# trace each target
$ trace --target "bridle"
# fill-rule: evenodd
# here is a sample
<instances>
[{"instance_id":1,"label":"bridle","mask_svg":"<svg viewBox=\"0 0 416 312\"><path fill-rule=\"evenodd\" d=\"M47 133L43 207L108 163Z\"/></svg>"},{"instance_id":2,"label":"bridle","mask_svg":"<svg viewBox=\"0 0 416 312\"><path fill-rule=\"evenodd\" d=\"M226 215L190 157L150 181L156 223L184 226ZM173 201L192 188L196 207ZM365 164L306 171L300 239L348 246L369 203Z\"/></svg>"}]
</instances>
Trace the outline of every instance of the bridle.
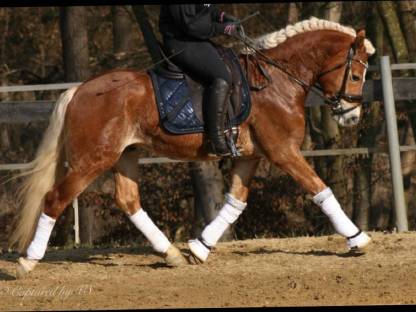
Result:
<instances>
[{"instance_id":1,"label":"bridle","mask_svg":"<svg viewBox=\"0 0 416 312\"><path fill-rule=\"evenodd\" d=\"M350 47L347 57L346 61L337 65L330 69L323 72L318 75L318 80L325 75L334 71L346 65L344 73L343 79L340 90L332 97L325 97L325 101L331 108L333 115L342 115L351 111L355 109L360 106L363 100L363 95L352 94L346 93L346 89L348 77L351 71L352 62L356 62L368 69L368 64L360 60L353 58L355 54L355 49L352 47ZM355 102L360 102L354 106L347 109L343 109L341 104L341 100L344 100L350 103ZM319 85L315 85L316 88L324 94L324 89Z\"/></svg>"},{"instance_id":2,"label":"bridle","mask_svg":"<svg viewBox=\"0 0 416 312\"><path fill-rule=\"evenodd\" d=\"M325 96L325 89L318 83L311 85L291 74L286 64L280 62L266 55L255 47L254 48L255 42L244 34L244 36L238 36L239 39L251 49L253 50L265 60L265 62L279 69L289 76L293 80L304 88L305 92L310 90L320 96L331 109L332 115L343 115L353 110L362 105L363 95L351 94L346 93L348 77L351 71L352 62L357 62L367 69L369 64L357 59L354 59L355 51L354 46L351 46L348 52L346 60L330 69L323 72L317 76L318 80L325 75L330 73L346 65L342 83L339 91L334 95L330 97ZM341 101L344 100L350 103L354 102L358 102L358 104L352 107L346 109L342 108ZM271 83L271 78L269 75L265 75L269 83ZM265 72L264 68L261 72Z\"/></svg>"}]
</instances>

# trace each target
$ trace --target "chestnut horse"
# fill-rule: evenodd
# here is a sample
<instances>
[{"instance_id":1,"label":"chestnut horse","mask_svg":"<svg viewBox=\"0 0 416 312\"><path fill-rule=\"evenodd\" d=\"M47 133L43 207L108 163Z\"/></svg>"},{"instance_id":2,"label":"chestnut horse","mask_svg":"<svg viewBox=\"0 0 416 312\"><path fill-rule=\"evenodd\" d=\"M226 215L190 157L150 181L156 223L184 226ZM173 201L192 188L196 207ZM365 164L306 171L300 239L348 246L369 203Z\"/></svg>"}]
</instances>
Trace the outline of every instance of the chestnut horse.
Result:
<instances>
[{"instance_id":1,"label":"chestnut horse","mask_svg":"<svg viewBox=\"0 0 416 312\"><path fill-rule=\"evenodd\" d=\"M142 148L170 158L192 161L199 160L216 160L214 156L208 156L204 146L205 134L174 135L161 128L152 82L147 73L130 70L119 70L101 75L63 93L57 103L34 161L35 167L29 171L21 190L21 211L11 243L21 252L26 251L27 256L19 258L18 271L19 276L29 272L43 256L55 221L69 204L100 175L107 170L114 169L116 183L115 198L118 205L151 242L155 250L164 256L169 265L185 264L184 256L171 244L145 213L140 204L137 167L138 161L137 150ZM308 192L314 196L314 200L329 218L338 233L346 237L349 248L363 248L370 242L370 238L356 227L343 212L331 191L302 156L300 148L304 138L305 126L305 100L310 87L317 83L321 86L323 94L327 99L337 99L334 116L341 126L351 126L358 123L361 112L360 104L368 57L375 52L372 44L366 39L364 30L357 31L333 22L312 18L289 26L280 31L263 36L256 40L257 46L264 55L273 60L286 64L290 75L270 63L264 64L273 82L266 88L251 94L252 108L249 117L240 127L237 143L242 155L233 161L232 182L225 204L217 219L217 223L208 225L204 232L213 232L199 239L188 241L193 256L203 262L226 226L234 222L245 206L249 191L249 185L261 157L266 158L291 176ZM226 225L218 231L218 226L221 222ZM244 55L240 54L240 61L244 64ZM64 168L65 160L69 166Z\"/></svg>"}]
</instances>

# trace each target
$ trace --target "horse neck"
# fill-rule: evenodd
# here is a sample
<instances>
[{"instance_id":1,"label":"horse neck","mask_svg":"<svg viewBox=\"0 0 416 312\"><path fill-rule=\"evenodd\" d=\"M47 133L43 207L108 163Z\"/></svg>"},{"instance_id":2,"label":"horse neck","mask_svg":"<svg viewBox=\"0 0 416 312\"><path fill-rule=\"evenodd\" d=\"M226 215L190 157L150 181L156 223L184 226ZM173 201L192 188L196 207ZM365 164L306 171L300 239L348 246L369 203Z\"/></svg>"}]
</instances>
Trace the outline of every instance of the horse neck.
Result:
<instances>
[{"instance_id":1,"label":"horse neck","mask_svg":"<svg viewBox=\"0 0 416 312\"><path fill-rule=\"evenodd\" d=\"M279 61L286 63L290 71L296 78L300 79L310 86L314 84L326 61L337 54L341 50L351 43L351 38L349 35L335 31L327 30L320 30L299 34L289 39L276 47L266 51L270 56Z\"/></svg>"}]
</instances>

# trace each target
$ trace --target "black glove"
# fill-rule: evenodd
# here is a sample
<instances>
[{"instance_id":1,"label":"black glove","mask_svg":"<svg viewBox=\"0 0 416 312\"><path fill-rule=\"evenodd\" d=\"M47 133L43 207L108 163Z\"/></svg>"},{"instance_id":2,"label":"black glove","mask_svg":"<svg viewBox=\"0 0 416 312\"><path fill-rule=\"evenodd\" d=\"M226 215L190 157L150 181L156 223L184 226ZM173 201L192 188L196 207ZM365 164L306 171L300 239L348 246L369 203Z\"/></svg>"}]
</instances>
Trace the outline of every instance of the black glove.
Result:
<instances>
[{"instance_id":1,"label":"black glove","mask_svg":"<svg viewBox=\"0 0 416 312\"><path fill-rule=\"evenodd\" d=\"M222 22L225 23L230 23L228 22L236 23L240 24L241 23L240 19L237 18L231 15L229 15L225 13L223 15Z\"/></svg>"},{"instance_id":2,"label":"black glove","mask_svg":"<svg viewBox=\"0 0 416 312\"><path fill-rule=\"evenodd\" d=\"M224 23L224 33L231 36L237 36L237 35L241 36L243 33L243 31L241 25L238 23L232 23L228 22L230 23Z\"/></svg>"}]
</instances>

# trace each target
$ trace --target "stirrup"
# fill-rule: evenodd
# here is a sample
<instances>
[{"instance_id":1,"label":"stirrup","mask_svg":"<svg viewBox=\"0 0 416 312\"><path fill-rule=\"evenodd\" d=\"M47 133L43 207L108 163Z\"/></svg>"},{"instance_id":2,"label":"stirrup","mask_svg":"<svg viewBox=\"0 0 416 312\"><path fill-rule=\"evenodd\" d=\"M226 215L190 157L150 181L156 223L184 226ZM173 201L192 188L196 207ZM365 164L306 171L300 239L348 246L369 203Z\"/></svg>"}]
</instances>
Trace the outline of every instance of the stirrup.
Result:
<instances>
[{"instance_id":1,"label":"stirrup","mask_svg":"<svg viewBox=\"0 0 416 312\"><path fill-rule=\"evenodd\" d=\"M239 157L243 154L240 153L240 149L237 148L236 143L237 140L239 135L239 128L236 126L232 127L231 125L231 121L228 114L227 115L227 121L228 127L224 132L225 137L227 142L227 144L231 151L231 157L236 158L234 157Z\"/></svg>"},{"instance_id":2,"label":"stirrup","mask_svg":"<svg viewBox=\"0 0 416 312\"><path fill-rule=\"evenodd\" d=\"M211 138L208 142L210 145L208 153L208 155L212 156L227 157L231 156L232 158L241 156L241 150L236 146L235 141L238 136L238 127L232 127L230 128L225 130L224 133L224 140L227 147L227 152L223 153L218 153L215 145L212 139Z\"/></svg>"},{"instance_id":3,"label":"stirrup","mask_svg":"<svg viewBox=\"0 0 416 312\"><path fill-rule=\"evenodd\" d=\"M227 157L232 156L232 153L229 151L228 151L225 153L220 153L216 151L214 147L213 147L211 143L210 146L207 152L208 156L215 157Z\"/></svg>"},{"instance_id":4,"label":"stirrup","mask_svg":"<svg viewBox=\"0 0 416 312\"><path fill-rule=\"evenodd\" d=\"M233 137L232 135L227 138L229 146L230 146L231 152L231 156L234 157L232 158L241 156L240 150L237 147L233 139Z\"/></svg>"},{"instance_id":5,"label":"stirrup","mask_svg":"<svg viewBox=\"0 0 416 312\"><path fill-rule=\"evenodd\" d=\"M216 147L216 144L212 141L214 140L209 139L207 143L207 152L209 156L225 157L232 156L232 151L228 148L228 144L226 144L227 146L227 151L223 153L219 152Z\"/></svg>"}]
</instances>

